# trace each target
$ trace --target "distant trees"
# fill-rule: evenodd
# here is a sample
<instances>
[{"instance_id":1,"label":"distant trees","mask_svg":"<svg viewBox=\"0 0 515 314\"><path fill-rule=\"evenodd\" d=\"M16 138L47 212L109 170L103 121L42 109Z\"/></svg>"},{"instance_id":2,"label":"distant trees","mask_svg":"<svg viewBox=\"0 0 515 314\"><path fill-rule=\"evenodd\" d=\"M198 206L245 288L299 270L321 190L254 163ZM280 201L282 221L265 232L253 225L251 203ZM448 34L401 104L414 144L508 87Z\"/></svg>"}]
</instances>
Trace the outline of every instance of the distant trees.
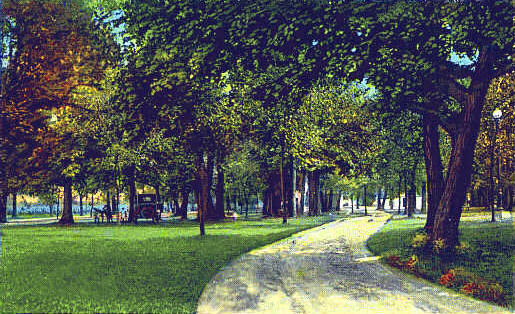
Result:
<instances>
[{"instance_id":1,"label":"distant trees","mask_svg":"<svg viewBox=\"0 0 515 314\"><path fill-rule=\"evenodd\" d=\"M6 193L36 178L65 186L67 198L62 223L72 223L70 196L71 186L91 185L118 195L125 185L129 193L129 220L133 218L137 182L153 186L157 193L166 191L178 214L185 218L188 196L195 192L202 235L206 219L224 219L227 185L240 187L243 194L261 191L265 215L282 216L285 223L294 213L296 190L303 195L306 180L309 186L310 215L328 209L333 189L320 193L320 176L336 188L340 183L331 174L363 179L344 183L356 192L366 181L378 191L401 195L401 177L407 190L409 215L413 213L416 190L427 183L428 213L426 228L433 240L443 239L451 249L458 241L458 225L472 170L482 177L487 169L472 160L477 137L488 143L487 133L480 133L481 118L503 99L511 99L509 85L513 63L513 6L506 2L448 3L389 2L257 1L103 1L93 2L11 1L4 4L3 28L10 48L2 52L9 65L2 77L0 164L0 220L4 220ZM503 157L512 154L510 119L501 121L498 144ZM513 194L510 158L501 160L504 195ZM126 24L115 35L110 25L114 21ZM419 164L423 157L426 180L420 180ZM441 131L449 137L449 145L441 146ZM260 178L256 184L248 182L251 173ZM498 86L497 90L487 96L488 86ZM375 96L362 85L374 85ZM479 145L478 157L488 149ZM499 104L508 113L511 107Z\"/></svg>"}]
</instances>

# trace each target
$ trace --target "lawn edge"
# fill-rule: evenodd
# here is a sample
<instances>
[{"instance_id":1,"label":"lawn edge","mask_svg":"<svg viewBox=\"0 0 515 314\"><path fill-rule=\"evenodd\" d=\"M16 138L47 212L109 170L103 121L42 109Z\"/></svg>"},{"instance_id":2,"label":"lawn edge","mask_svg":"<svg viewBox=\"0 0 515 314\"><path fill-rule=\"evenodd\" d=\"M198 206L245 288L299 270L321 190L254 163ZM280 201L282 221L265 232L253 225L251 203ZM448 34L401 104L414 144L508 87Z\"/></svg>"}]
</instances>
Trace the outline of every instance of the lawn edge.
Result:
<instances>
[{"instance_id":1,"label":"lawn edge","mask_svg":"<svg viewBox=\"0 0 515 314\"><path fill-rule=\"evenodd\" d=\"M460 293L457 291L436 283L430 281L399 269L390 265L384 260L384 256L380 255L376 255L369 247L369 240L371 239L384 228L392 220L393 214L381 228L380 228L369 237L365 242L365 249L371 256L376 257L380 257L377 261L385 268L398 275L406 277L429 285L434 288L439 289L448 293L452 295L460 296L472 301L476 301L484 303L489 305L497 309L501 313L511 313L515 312L515 308L505 307L500 306L494 303L488 302L483 300L477 299L465 294Z\"/></svg>"}]
</instances>

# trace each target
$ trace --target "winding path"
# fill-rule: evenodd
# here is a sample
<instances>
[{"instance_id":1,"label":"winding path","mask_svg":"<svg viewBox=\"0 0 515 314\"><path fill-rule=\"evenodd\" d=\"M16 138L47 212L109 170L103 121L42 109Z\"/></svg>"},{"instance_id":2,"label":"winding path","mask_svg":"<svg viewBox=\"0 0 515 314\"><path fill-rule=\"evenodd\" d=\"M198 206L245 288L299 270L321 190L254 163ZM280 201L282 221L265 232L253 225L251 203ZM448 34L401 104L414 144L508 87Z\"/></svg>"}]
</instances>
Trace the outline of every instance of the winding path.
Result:
<instances>
[{"instance_id":1,"label":"winding path","mask_svg":"<svg viewBox=\"0 0 515 314\"><path fill-rule=\"evenodd\" d=\"M465 312L502 313L504 309L460 295L452 291L432 285L424 281L404 274L380 264L365 248L365 241L386 223L390 215L383 213L376 213L372 216L341 220L304 232L266 247L249 252L227 266L215 276L205 289L199 301L198 314L233 313L420 313L429 312L456 313Z\"/></svg>"}]
</instances>

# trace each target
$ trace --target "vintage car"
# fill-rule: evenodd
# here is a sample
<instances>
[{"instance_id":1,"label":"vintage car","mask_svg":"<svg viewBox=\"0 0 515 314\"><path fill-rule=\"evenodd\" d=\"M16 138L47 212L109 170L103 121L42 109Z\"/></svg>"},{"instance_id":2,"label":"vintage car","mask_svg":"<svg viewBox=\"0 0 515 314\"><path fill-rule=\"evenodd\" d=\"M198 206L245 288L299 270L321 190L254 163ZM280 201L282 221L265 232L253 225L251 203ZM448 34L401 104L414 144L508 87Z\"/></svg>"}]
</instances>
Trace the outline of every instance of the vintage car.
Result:
<instances>
[{"instance_id":1,"label":"vintage car","mask_svg":"<svg viewBox=\"0 0 515 314\"><path fill-rule=\"evenodd\" d=\"M158 204L156 198L156 194L137 194L137 201L134 215L136 222L138 218L143 218L152 219L153 222L158 222L161 218L161 214L162 204Z\"/></svg>"}]
</instances>

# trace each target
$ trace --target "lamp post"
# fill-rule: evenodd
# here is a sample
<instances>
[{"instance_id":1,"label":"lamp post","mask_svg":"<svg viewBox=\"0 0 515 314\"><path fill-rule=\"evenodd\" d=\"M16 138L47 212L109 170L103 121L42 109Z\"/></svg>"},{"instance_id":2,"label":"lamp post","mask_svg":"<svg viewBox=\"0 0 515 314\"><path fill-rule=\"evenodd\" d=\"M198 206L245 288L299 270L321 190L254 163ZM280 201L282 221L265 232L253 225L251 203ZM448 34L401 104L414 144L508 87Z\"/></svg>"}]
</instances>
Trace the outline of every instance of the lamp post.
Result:
<instances>
[{"instance_id":1,"label":"lamp post","mask_svg":"<svg viewBox=\"0 0 515 314\"><path fill-rule=\"evenodd\" d=\"M499 208L500 203L502 196L502 190L499 195L498 190L500 186L500 168L499 155L499 151L497 154L497 161L496 159L497 167L497 175L496 182L497 188L495 191L495 198L497 198L496 207L497 211ZM502 116L502 111L499 109L495 109L492 115L495 122L495 124L494 145L493 146L495 151L496 145L496 139L497 137L499 120L500 120ZM492 221L495 221L493 216L494 214L492 210L492 212Z\"/></svg>"}]
</instances>

